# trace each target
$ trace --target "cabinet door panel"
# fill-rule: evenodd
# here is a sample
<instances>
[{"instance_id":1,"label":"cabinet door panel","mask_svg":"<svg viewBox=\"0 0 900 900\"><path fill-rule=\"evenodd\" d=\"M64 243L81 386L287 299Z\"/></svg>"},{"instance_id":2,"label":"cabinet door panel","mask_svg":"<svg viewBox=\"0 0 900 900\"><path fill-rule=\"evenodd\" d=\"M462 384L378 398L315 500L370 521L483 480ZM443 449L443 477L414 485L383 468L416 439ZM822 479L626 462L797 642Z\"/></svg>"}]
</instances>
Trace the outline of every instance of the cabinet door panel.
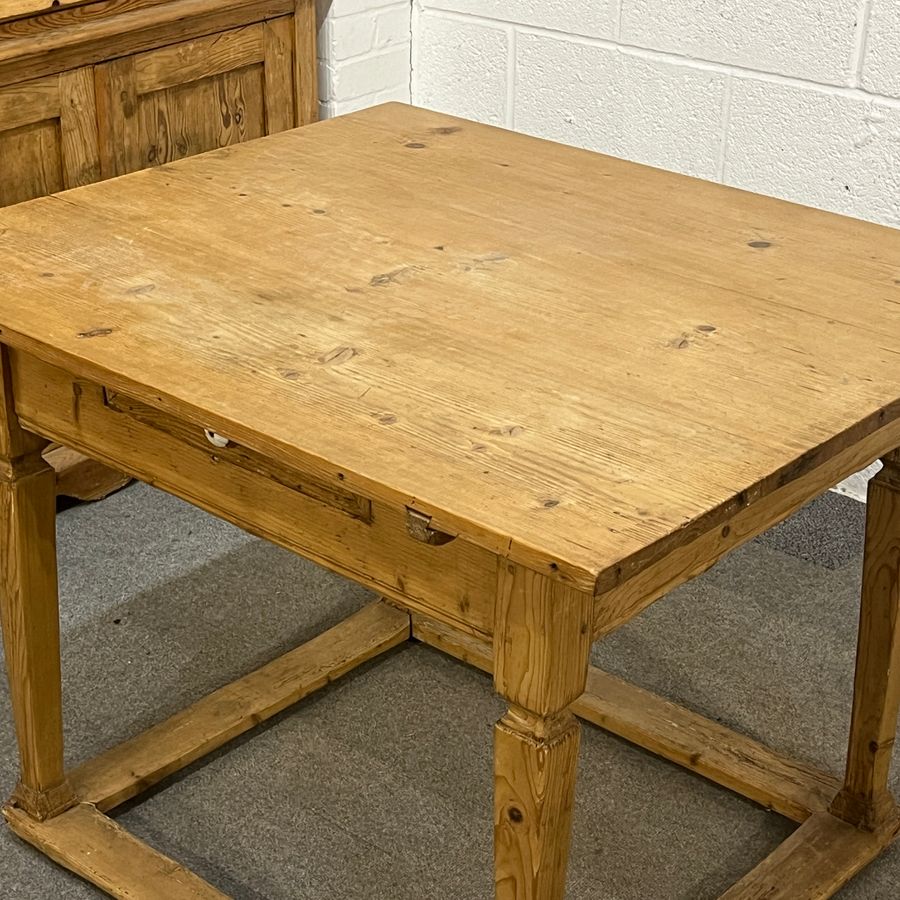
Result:
<instances>
[{"instance_id":1,"label":"cabinet door panel","mask_svg":"<svg viewBox=\"0 0 900 900\"><path fill-rule=\"evenodd\" d=\"M262 136L266 133L265 126L263 76L260 66L250 66L185 85L138 96L140 145L147 148L145 164L161 164L199 153Z\"/></svg>"},{"instance_id":2,"label":"cabinet door panel","mask_svg":"<svg viewBox=\"0 0 900 900\"><path fill-rule=\"evenodd\" d=\"M46 119L0 132L0 206L5 206L46 195L63 189L58 123L50 119Z\"/></svg>"},{"instance_id":3,"label":"cabinet door panel","mask_svg":"<svg viewBox=\"0 0 900 900\"><path fill-rule=\"evenodd\" d=\"M291 128L296 122L293 92L293 32L290 16L116 60L96 68L102 130L101 157L105 176L122 174Z\"/></svg>"},{"instance_id":4,"label":"cabinet door panel","mask_svg":"<svg viewBox=\"0 0 900 900\"><path fill-rule=\"evenodd\" d=\"M96 114L91 73L87 68L0 89L0 206L21 202L61 190L90 183L99 179L100 175Z\"/></svg>"}]
</instances>

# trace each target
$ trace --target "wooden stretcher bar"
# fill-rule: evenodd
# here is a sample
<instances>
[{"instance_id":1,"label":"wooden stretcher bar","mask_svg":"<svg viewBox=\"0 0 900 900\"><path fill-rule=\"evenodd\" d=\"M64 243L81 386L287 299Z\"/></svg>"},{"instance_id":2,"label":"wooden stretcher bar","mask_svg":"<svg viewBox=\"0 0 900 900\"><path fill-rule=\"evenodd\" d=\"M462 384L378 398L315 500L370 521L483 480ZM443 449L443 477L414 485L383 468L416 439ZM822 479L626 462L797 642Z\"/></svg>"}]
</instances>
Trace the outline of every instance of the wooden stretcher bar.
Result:
<instances>
[{"instance_id":1,"label":"wooden stretcher bar","mask_svg":"<svg viewBox=\"0 0 900 900\"><path fill-rule=\"evenodd\" d=\"M811 766L779 754L760 743L696 713L591 666L586 692L572 705L572 711L581 718L797 822L802 822L815 814L826 810L840 787L840 780ZM415 613L412 631L414 638L487 672L493 668L491 645Z\"/></svg>"}]
</instances>

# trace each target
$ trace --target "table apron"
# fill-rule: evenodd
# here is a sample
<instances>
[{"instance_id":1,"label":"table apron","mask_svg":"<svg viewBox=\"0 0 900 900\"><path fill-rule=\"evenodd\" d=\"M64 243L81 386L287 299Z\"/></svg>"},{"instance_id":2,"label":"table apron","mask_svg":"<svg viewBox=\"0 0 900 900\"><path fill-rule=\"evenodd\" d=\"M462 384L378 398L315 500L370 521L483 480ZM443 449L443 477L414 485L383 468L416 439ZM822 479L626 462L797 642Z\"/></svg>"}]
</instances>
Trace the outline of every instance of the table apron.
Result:
<instances>
[{"instance_id":1,"label":"table apron","mask_svg":"<svg viewBox=\"0 0 900 900\"><path fill-rule=\"evenodd\" d=\"M123 470L243 528L367 586L414 611L420 611L474 634L491 635L497 589L497 554L459 538L439 547L419 542L408 533L406 510L360 496L336 484L328 484L319 473L291 470L246 448L213 446L198 423L185 422L125 396L106 391L103 385L85 380L22 351L10 351L16 414L26 428Z\"/></svg>"}]
</instances>

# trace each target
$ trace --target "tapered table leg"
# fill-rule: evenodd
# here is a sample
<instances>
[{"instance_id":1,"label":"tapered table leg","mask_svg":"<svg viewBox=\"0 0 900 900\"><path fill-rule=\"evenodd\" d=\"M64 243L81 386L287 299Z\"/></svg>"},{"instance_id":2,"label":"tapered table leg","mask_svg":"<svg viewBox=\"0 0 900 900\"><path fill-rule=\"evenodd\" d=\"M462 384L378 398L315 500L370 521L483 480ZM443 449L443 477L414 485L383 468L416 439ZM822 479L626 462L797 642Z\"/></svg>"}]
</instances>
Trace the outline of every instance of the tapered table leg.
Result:
<instances>
[{"instance_id":1,"label":"tapered table leg","mask_svg":"<svg viewBox=\"0 0 900 900\"><path fill-rule=\"evenodd\" d=\"M900 701L900 452L895 451L884 460L885 466L870 483L868 494L865 552L853 710L845 782L830 808L834 815L864 829L874 830L896 816L896 805L888 786Z\"/></svg>"},{"instance_id":2,"label":"tapered table leg","mask_svg":"<svg viewBox=\"0 0 900 900\"><path fill-rule=\"evenodd\" d=\"M47 819L71 805L73 797L64 775L61 700L61 683L55 531L55 473L40 455L46 442L22 430L14 416L7 353L0 348L0 537L0 615L11 699L20 755L20 778L13 800L36 819Z\"/></svg>"},{"instance_id":3,"label":"tapered table leg","mask_svg":"<svg viewBox=\"0 0 900 900\"><path fill-rule=\"evenodd\" d=\"M495 727L495 887L497 900L562 900L565 889L580 730L580 726L567 707L584 692L589 658L591 598L544 576L518 566L503 564L500 570L494 642L494 678L497 691L510 702L509 710Z\"/></svg>"}]
</instances>

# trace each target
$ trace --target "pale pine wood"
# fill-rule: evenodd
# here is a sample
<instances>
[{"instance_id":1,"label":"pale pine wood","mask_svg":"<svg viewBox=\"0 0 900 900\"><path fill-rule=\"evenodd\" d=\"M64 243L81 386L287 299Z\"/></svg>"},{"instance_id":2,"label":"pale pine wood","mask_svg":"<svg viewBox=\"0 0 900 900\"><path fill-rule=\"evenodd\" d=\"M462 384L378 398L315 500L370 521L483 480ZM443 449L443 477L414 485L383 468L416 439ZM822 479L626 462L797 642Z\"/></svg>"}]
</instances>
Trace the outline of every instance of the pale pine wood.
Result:
<instances>
[{"instance_id":1,"label":"pale pine wood","mask_svg":"<svg viewBox=\"0 0 900 900\"><path fill-rule=\"evenodd\" d=\"M492 633L497 580L497 556L461 538L438 548L417 541L407 532L407 511L361 496L342 479L331 479L326 472L270 461L241 444L222 449L211 446L203 435L204 421L188 423L120 394L111 393L20 352L12 354L18 414L30 428L173 493L257 535L291 549L408 606L470 631ZM133 275L131 284L139 293L147 284L139 275Z\"/></svg>"},{"instance_id":2,"label":"pale pine wood","mask_svg":"<svg viewBox=\"0 0 900 900\"><path fill-rule=\"evenodd\" d=\"M365 662L409 640L409 615L382 602L373 603L329 630L252 673L220 689L159 724L71 771L70 780L79 799L106 811L126 801L321 688Z\"/></svg>"},{"instance_id":3,"label":"pale pine wood","mask_svg":"<svg viewBox=\"0 0 900 900\"><path fill-rule=\"evenodd\" d=\"M378 589L396 602L493 640L495 684L510 706L496 731L497 893L557 899L563 893L578 730L570 711L585 687L591 635L643 609L649 596L686 578L843 475L896 446L900 407L895 264L900 238L892 231L426 112L390 105L267 140L224 146L214 153L0 213L0 286L18 302L0 313L3 342L13 348L14 412L26 428L113 462L205 507ZM264 62L138 96L133 107L99 78L98 117L119 102L147 136L160 120L183 156L182 110L212 105L204 91L262 108L266 77ZM367 518L331 499L347 494L370 504ZM228 114L245 136L264 125ZM200 446L198 433L216 433L215 447Z\"/></svg>"},{"instance_id":4,"label":"pale pine wood","mask_svg":"<svg viewBox=\"0 0 900 900\"><path fill-rule=\"evenodd\" d=\"M0 576L0 613L11 701L20 757L20 776L15 798L35 818L43 819L53 815L70 803L72 796L64 775L55 534L55 475L36 449L25 455L0 460Z\"/></svg>"},{"instance_id":5,"label":"pale pine wood","mask_svg":"<svg viewBox=\"0 0 900 900\"><path fill-rule=\"evenodd\" d=\"M746 506L732 516L724 527L711 530L684 544L622 583L598 595L595 606L594 639L605 636L637 615L652 603L670 591L708 569L728 552L752 539L799 509L819 492L822 484L835 485L848 475L861 469L879 456L879 448L900 441L900 420L895 420L838 453L819 467L798 477L772 492L764 502Z\"/></svg>"},{"instance_id":6,"label":"pale pine wood","mask_svg":"<svg viewBox=\"0 0 900 900\"><path fill-rule=\"evenodd\" d=\"M109 178L142 168L141 144L138 117L138 96L134 56L128 56L94 67L97 102L100 121L104 123L99 135L102 174L104 178Z\"/></svg>"},{"instance_id":7,"label":"pale pine wood","mask_svg":"<svg viewBox=\"0 0 900 900\"><path fill-rule=\"evenodd\" d=\"M591 642L590 618L592 610L592 599L581 592L552 580L539 573L502 561L498 567L498 584L493 648L494 652L494 683L498 693L514 704L540 716L548 716L564 710L584 692Z\"/></svg>"},{"instance_id":8,"label":"pale pine wood","mask_svg":"<svg viewBox=\"0 0 900 900\"><path fill-rule=\"evenodd\" d=\"M288 16L262 24L256 24L127 57L97 68L97 84L103 99L100 105L106 125L103 143L106 148L104 172L110 175L127 173L252 139L294 126L291 26Z\"/></svg>"},{"instance_id":9,"label":"pale pine wood","mask_svg":"<svg viewBox=\"0 0 900 900\"><path fill-rule=\"evenodd\" d=\"M511 704L508 712L495 726L494 754L494 811L495 895L499 900L562 900L565 889L580 730L578 722L566 709L584 690L591 640L592 597L512 563L499 564L494 644L494 682L496 690Z\"/></svg>"},{"instance_id":10,"label":"pale pine wood","mask_svg":"<svg viewBox=\"0 0 900 900\"><path fill-rule=\"evenodd\" d=\"M571 711L580 718L673 762L797 822L803 822L813 814L826 811L842 783L839 779L812 766L777 753L765 746L718 723L592 666L588 672L586 690L571 706ZM417 614L413 614L413 637L487 672L493 669L491 646L488 642Z\"/></svg>"},{"instance_id":11,"label":"pale pine wood","mask_svg":"<svg viewBox=\"0 0 900 900\"><path fill-rule=\"evenodd\" d=\"M720 896L720 900L823 900L832 896L859 871L883 851L896 838L898 822L875 833L858 830L844 821L822 812L811 817L761 863L730 889Z\"/></svg>"},{"instance_id":12,"label":"pale pine wood","mask_svg":"<svg viewBox=\"0 0 900 900\"><path fill-rule=\"evenodd\" d=\"M0 19L13 18L50 10L53 2L53 8L66 7L84 0L5 0L0 8Z\"/></svg>"},{"instance_id":13,"label":"pale pine wood","mask_svg":"<svg viewBox=\"0 0 900 900\"><path fill-rule=\"evenodd\" d=\"M832 813L856 826L872 830L897 817L896 803L888 788L900 703L900 465L886 457L884 467L868 484L866 536L854 698L845 783L831 808Z\"/></svg>"},{"instance_id":14,"label":"pale pine wood","mask_svg":"<svg viewBox=\"0 0 900 900\"><path fill-rule=\"evenodd\" d=\"M293 40L295 61L294 66L294 90L297 114L297 125L306 125L317 121L319 117L318 98L318 70L316 41L317 25L315 0L295 0L293 21L294 31Z\"/></svg>"},{"instance_id":15,"label":"pale pine wood","mask_svg":"<svg viewBox=\"0 0 900 900\"><path fill-rule=\"evenodd\" d=\"M295 112L295 92L293 47L295 24L289 16L264 23L264 66L265 88L265 133L270 134L290 129L299 124Z\"/></svg>"},{"instance_id":16,"label":"pale pine wood","mask_svg":"<svg viewBox=\"0 0 900 900\"><path fill-rule=\"evenodd\" d=\"M17 128L0 132L0 158L5 162L0 172L0 204L7 205L23 202L56 190L62 190L63 184L60 159L58 121L44 120ZM10 167L5 165L6 160L12 160Z\"/></svg>"},{"instance_id":17,"label":"pale pine wood","mask_svg":"<svg viewBox=\"0 0 900 900\"><path fill-rule=\"evenodd\" d=\"M68 497L82 501L96 501L104 498L127 485L131 481L131 477L69 448L57 445L44 452L44 458L56 473L56 495Z\"/></svg>"},{"instance_id":18,"label":"pale pine wood","mask_svg":"<svg viewBox=\"0 0 900 900\"><path fill-rule=\"evenodd\" d=\"M110 896L126 900L226 900L227 896L176 862L133 836L89 804L79 804L53 819L39 824L16 808L5 806L3 813L14 832L58 863L104 890Z\"/></svg>"},{"instance_id":19,"label":"pale pine wood","mask_svg":"<svg viewBox=\"0 0 900 900\"><path fill-rule=\"evenodd\" d=\"M805 762L785 756L748 737L694 712L593 667L589 673L586 692L571 708L582 718L797 822L805 821L810 815L826 810L840 786L840 779Z\"/></svg>"},{"instance_id":20,"label":"pale pine wood","mask_svg":"<svg viewBox=\"0 0 900 900\"><path fill-rule=\"evenodd\" d=\"M254 24L218 35L214 35L158 49L134 56L136 89L138 95L160 91L224 74L233 70L261 62L264 57L264 25Z\"/></svg>"},{"instance_id":21,"label":"pale pine wood","mask_svg":"<svg viewBox=\"0 0 900 900\"><path fill-rule=\"evenodd\" d=\"M15 411L10 358L6 348L0 348L0 549L0 615L12 710L19 750L20 772L15 798L34 818L45 819L69 805L73 798L64 774L55 525L55 474L40 456L47 441L23 429Z\"/></svg>"},{"instance_id":22,"label":"pale pine wood","mask_svg":"<svg viewBox=\"0 0 900 900\"><path fill-rule=\"evenodd\" d=\"M336 485L326 483L311 475L303 477L294 469L274 463L261 455L230 442L226 446L214 448L218 463L224 461L241 468L264 476L276 482L322 502L327 506L342 510L352 517L371 523L373 517L371 501ZM127 396L106 390L103 394L105 407L123 413L139 422L175 437L184 444L209 454L211 445L204 430L180 421L150 406Z\"/></svg>"},{"instance_id":23,"label":"pale pine wood","mask_svg":"<svg viewBox=\"0 0 900 900\"><path fill-rule=\"evenodd\" d=\"M70 146L61 135L61 111L60 80L56 75L23 84L0 88L0 205L19 203L70 186L68 176L84 162L77 149ZM77 105L65 110L67 122L79 126L83 125L85 112Z\"/></svg>"},{"instance_id":24,"label":"pale pine wood","mask_svg":"<svg viewBox=\"0 0 900 900\"><path fill-rule=\"evenodd\" d=\"M96 125L97 119L93 74L89 68L85 67L60 74L59 81L61 155L64 185L67 189L86 185L95 182L101 177L98 134Z\"/></svg>"},{"instance_id":25,"label":"pale pine wood","mask_svg":"<svg viewBox=\"0 0 900 900\"><path fill-rule=\"evenodd\" d=\"M67 8L68 3L57 3L42 14L0 24L0 207L93 182L102 177L120 173L263 134L267 116L272 130L294 126L292 44L295 27L299 39L303 28L286 15L272 23L258 23L221 35L202 36L197 48L189 41L137 56L128 58L126 51L223 30L236 15L252 21L273 13L273 4L206 2L153 3L149 0L117 0ZM57 471L59 494L90 500L107 495L122 485L122 475L85 458L62 452L53 457L67 466ZM224 75L216 85L203 84L186 99L181 91L171 96L163 89L217 75ZM234 68L261 62L268 56L264 74L269 97L264 97L258 74L234 76ZM214 128L209 109L221 108L232 124L246 119L251 127ZM41 4L24 1L0 12L0 16L43 12ZM156 94L139 110L140 92L155 79ZM107 56L119 57L108 68L101 66L95 76L90 64ZM303 45L315 61L315 28ZM292 10L287 0L280 12Z\"/></svg>"},{"instance_id":26,"label":"pale pine wood","mask_svg":"<svg viewBox=\"0 0 900 900\"><path fill-rule=\"evenodd\" d=\"M367 493L432 516L435 530L464 535L495 552L584 589L610 590L701 535L724 529L744 506L766 506L771 493L811 472L810 492L830 486L825 463L900 417L900 379L893 349L900 326L900 305L890 301L899 235L871 225L429 113L386 106L189 162L115 186L91 186L68 205L0 217L10 234L1 256L22 301L5 319L8 340L70 364L85 378L108 373L112 385L189 419L201 409L212 427L251 448L289 462L300 457ZM74 222L107 258L103 283L87 292ZM155 285L152 302L133 303L121 285L138 269ZM33 276L38 244L58 276L41 282ZM98 327L114 330L98 341L77 337ZM304 255L304 279L298 283L294 256ZM754 249L761 228L773 246Z\"/></svg>"},{"instance_id":27,"label":"pale pine wood","mask_svg":"<svg viewBox=\"0 0 900 900\"><path fill-rule=\"evenodd\" d=\"M561 900L564 896L580 731L577 721L567 714L554 721L552 733L535 737L532 723L510 713L499 722L494 731L495 775L494 783L495 896L499 900Z\"/></svg>"},{"instance_id":28,"label":"pale pine wood","mask_svg":"<svg viewBox=\"0 0 900 900\"><path fill-rule=\"evenodd\" d=\"M27 19L0 24L0 85L16 83L185 41L291 13L294 0L171 0L155 3L148 0L102 0L97 2ZM315 42L314 32L307 40Z\"/></svg>"},{"instance_id":29,"label":"pale pine wood","mask_svg":"<svg viewBox=\"0 0 900 900\"><path fill-rule=\"evenodd\" d=\"M142 167L167 164L177 159L260 137L265 133L264 89L262 66L240 68L225 73L214 79L205 79L177 87L140 96L139 134Z\"/></svg>"},{"instance_id":30,"label":"pale pine wood","mask_svg":"<svg viewBox=\"0 0 900 900\"><path fill-rule=\"evenodd\" d=\"M0 343L0 476L10 481L14 474L12 463L24 456L31 456L43 450L47 444L47 440L22 428L15 407L13 395L13 376L10 350Z\"/></svg>"},{"instance_id":31,"label":"pale pine wood","mask_svg":"<svg viewBox=\"0 0 900 900\"><path fill-rule=\"evenodd\" d=\"M0 89L0 128L12 130L48 119L58 118L60 110L59 83L57 77L47 77L23 84L11 86ZM3 159L6 165L11 164L11 160Z\"/></svg>"}]
</instances>

